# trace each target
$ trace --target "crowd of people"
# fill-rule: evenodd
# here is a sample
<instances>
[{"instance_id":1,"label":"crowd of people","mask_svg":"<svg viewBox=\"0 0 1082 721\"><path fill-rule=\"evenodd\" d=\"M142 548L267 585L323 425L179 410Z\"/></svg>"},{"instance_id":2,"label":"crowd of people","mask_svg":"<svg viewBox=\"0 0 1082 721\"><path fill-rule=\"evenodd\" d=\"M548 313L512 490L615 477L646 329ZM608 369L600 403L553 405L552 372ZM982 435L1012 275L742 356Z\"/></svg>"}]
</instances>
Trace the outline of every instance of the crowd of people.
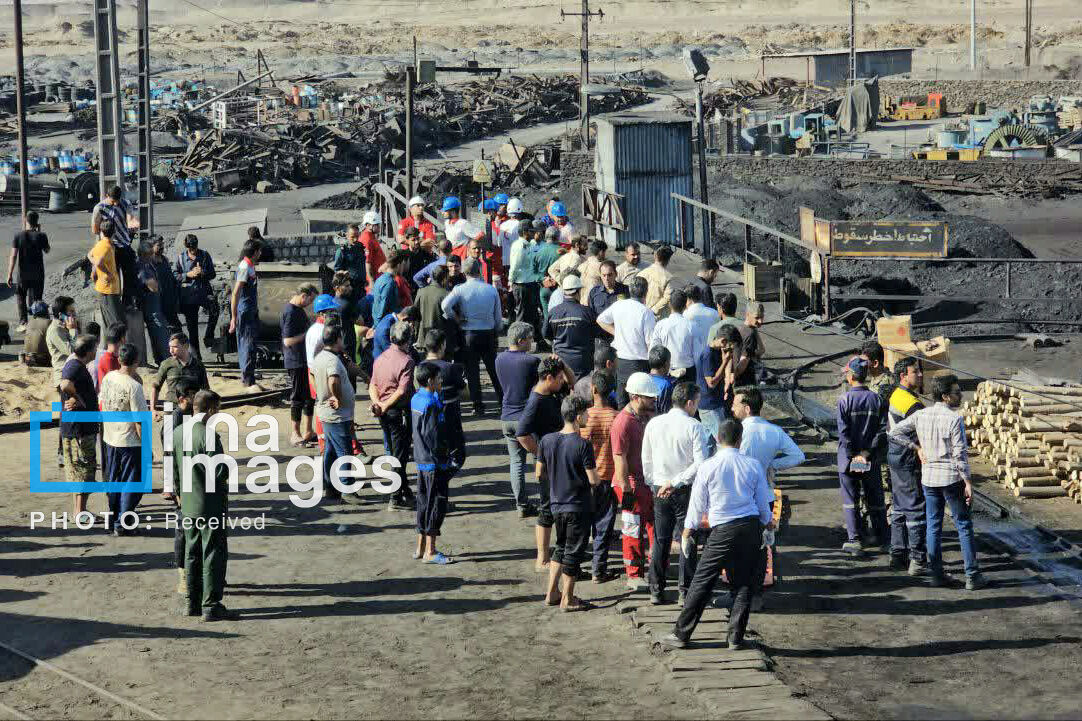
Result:
<instances>
[{"instance_id":1,"label":"crowd of people","mask_svg":"<svg viewBox=\"0 0 1082 721\"><path fill-rule=\"evenodd\" d=\"M362 504L360 492L342 495L330 482L339 457L370 458L359 438L358 390L366 384L371 418L379 423L385 454L399 460L397 488L387 500L388 509L415 513L417 540L413 558L443 566L455 559L437 548L448 508L450 482L469 461L462 406L469 399L472 421L486 417L481 380L482 366L493 388L508 456L509 495L520 518L535 518L536 570L547 575L543 602L569 612L591 608L574 593L577 580L614 581L607 559L619 516L624 581L630 590L647 589L654 604L672 603L667 581L672 543L679 540L677 598L683 609L667 644L680 647L690 639L723 571L732 587L729 642L741 645L750 612L761 607L775 520L775 474L804 462L804 454L783 429L763 419L763 304L749 302L740 318L735 294L713 289L719 266L707 258L687 284L668 270L674 249L660 244L647 265L638 244L630 242L618 264L606 243L576 234L558 197L533 217L518 199L499 196L482 203L483 228L464 220L459 198L443 200L443 239L425 215L426 200L411 197L389 253L380 245L380 216L369 212L334 255L329 293L308 283L298 286L281 313L281 346L288 375L292 445L321 452L327 500ZM95 244L88 255L106 333L81 333L74 300L59 296L43 328L31 261L24 281L21 263L37 249L47 253L48 241L31 215L13 253L28 305L27 336L41 333L64 408L140 411L170 400L176 428L185 414L214 412L220 404L199 358L198 310L211 316L203 342L209 346L217 306L210 288L214 262L191 234L172 265L155 239L139 254L130 253L134 219L122 198L110 195L94 213ZM891 566L943 582L939 538L945 504L962 532L968 587L980 587L966 505L970 491L955 379L935 378L935 407L920 409L920 364L907 358L895 367L896 383L884 370L882 348L872 345L847 365L848 389L839 402L839 472L849 553L891 541ZM132 492L109 494L111 532L134 533L116 521L139 505L142 431L138 423L62 423L60 455L70 480L94 480L99 444L103 479L130 484ZM186 613L215 620L234 616L224 605L226 529L205 525L178 531L175 546ZM245 385L255 386L261 240L255 232L245 242L230 292L229 332L237 337L239 366ZM169 495L186 518L210 518L228 510L224 481L210 486L199 469L189 490ZM124 311L133 304L143 310L157 368L149 401L144 397L138 347L128 342ZM170 459L181 479L184 459L205 449L174 445ZM886 465L894 504L887 522L881 468ZM86 496L76 494L75 512L86 511ZM181 332L177 313L186 317L188 333ZM526 483L532 467L537 496ZM861 501L872 529L864 529Z\"/></svg>"}]
</instances>

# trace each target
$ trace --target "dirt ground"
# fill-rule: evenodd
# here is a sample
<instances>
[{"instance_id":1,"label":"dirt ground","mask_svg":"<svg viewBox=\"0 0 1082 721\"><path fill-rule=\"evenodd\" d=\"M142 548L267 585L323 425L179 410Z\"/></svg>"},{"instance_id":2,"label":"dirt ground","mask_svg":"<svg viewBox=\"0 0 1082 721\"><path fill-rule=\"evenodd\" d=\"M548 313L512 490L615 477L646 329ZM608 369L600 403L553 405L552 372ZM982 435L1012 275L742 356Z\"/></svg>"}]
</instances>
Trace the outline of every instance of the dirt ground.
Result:
<instances>
[{"instance_id":1,"label":"dirt ground","mask_svg":"<svg viewBox=\"0 0 1082 721\"><path fill-rule=\"evenodd\" d=\"M507 493L505 448L493 420L466 423L471 456L466 473L453 482L454 511L447 520L440 546L460 561L449 567L426 566L410 558L415 538L413 514L388 512L384 503L296 508L281 494L262 497L241 493L232 500L232 513L243 516L266 514L266 530L233 533L226 604L243 612L243 620L213 625L173 615L179 600L172 560L172 533L158 526L136 538L110 538L100 531L28 529L30 511L69 511L68 496L26 493L24 438L12 444L0 485L0 619L2 640L167 717L355 718L524 718L579 716L585 718L714 718L723 710L706 708L665 680L661 664L643 647L635 648L612 605L624 590L620 584L581 584L577 593L603 607L585 614L565 615L542 605L542 580L533 570L533 522L518 519ZM128 717L130 712L0 650L0 702L33 717ZM143 523L160 526L167 505L156 495L143 499ZM378 430L370 424L363 437L374 449ZM288 411L276 410L284 435L288 432ZM59 476L49 459L43 469L49 481ZM45 431L41 442L50 449L56 431ZM105 508L99 493L91 498L92 511Z\"/></svg>"}]
</instances>

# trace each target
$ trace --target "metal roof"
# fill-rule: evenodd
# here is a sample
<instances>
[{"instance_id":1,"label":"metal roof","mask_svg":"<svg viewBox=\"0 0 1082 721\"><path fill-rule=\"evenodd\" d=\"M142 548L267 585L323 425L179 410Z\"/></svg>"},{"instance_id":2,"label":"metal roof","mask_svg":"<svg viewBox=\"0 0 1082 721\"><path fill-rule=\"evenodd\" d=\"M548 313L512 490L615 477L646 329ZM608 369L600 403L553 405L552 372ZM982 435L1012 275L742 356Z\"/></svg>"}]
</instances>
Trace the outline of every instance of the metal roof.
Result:
<instances>
[{"instance_id":1,"label":"metal roof","mask_svg":"<svg viewBox=\"0 0 1082 721\"><path fill-rule=\"evenodd\" d=\"M820 56L848 55L849 49L841 49L839 50L826 50L786 53L762 54L760 58L796 58ZM861 48L855 50L859 54L873 54L888 53L906 51L911 52L917 48L911 47L898 47L894 48L873 49Z\"/></svg>"}]
</instances>

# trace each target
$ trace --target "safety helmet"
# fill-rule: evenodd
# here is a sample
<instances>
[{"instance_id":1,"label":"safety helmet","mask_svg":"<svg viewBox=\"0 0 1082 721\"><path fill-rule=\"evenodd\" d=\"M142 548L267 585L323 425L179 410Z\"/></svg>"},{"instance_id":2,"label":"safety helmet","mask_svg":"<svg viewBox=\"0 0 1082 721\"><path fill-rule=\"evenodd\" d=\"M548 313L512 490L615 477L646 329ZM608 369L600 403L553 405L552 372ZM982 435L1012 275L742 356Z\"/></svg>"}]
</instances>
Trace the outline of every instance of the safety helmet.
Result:
<instances>
[{"instance_id":1,"label":"safety helmet","mask_svg":"<svg viewBox=\"0 0 1082 721\"><path fill-rule=\"evenodd\" d=\"M507 212L510 214L517 214L523 212L523 205L521 200L517 198L510 198L507 203Z\"/></svg>"},{"instance_id":2,"label":"safety helmet","mask_svg":"<svg viewBox=\"0 0 1082 721\"><path fill-rule=\"evenodd\" d=\"M40 317L49 318L49 306L43 301L38 300L33 303L30 308L30 315L34 317Z\"/></svg>"},{"instance_id":3,"label":"safety helmet","mask_svg":"<svg viewBox=\"0 0 1082 721\"><path fill-rule=\"evenodd\" d=\"M631 374L626 384L626 392L630 395L642 396L656 398L658 394L657 386L647 373L639 371Z\"/></svg>"},{"instance_id":4,"label":"safety helmet","mask_svg":"<svg viewBox=\"0 0 1082 721\"><path fill-rule=\"evenodd\" d=\"M318 313L329 311L335 311L339 309L339 306L334 296L327 294L321 294L314 300L314 310Z\"/></svg>"},{"instance_id":5,"label":"safety helmet","mask_svg":"<svg viewBox=\"0 0 1082 721\"><path fill-rule=\"evenodd\" d=\"M381 219L379 213L373 210L365 212L363 219L363 223L366 225L372 225L377 226L381 225Z\"/></svg>"},{"instance_id":6,"label":"safety helmet","mask_svg":"<svg viewBox=\"0 0 1082 721\"><path fill-rule=\"evenodd\" d=\"M446 212L452 210L456 210L461 208L461 202L458 197L450 196L444 199L441 209L442 212Z\"/></svg>"},{"instance_id":7,"label":"safety helmet","mask_svg":"<svg viewBox=\"0 0 1082 721\"><path fill-rule=\"evenodd\" d=\"M494 196L494 200L496 201L498 205L506 205L509 201L509 195L505 193L501 193Z\"/></svg>"},{"instance_id":8,"label":"safety helmet","mask_svg":"<svg viewBox=\"0 0 1082 721\"><path fill-rule=\"evenodd\" d=\"M550 213L553 217L568 217L567 207L561 202L553 203Z\"/></svg>"},{"instance_id":9,"label":"safety helmet","mask_svg":"<svg viewBox=\"0 0 1082 721\"><path fill-rule=\"evenodd\" d=\"M494 212L498 209L498 205L494 198L489 198L478 204L478 210L484 212Z\"/></svg>"},{"instance_id":10,"label":"safety helmet","mask_svg":"<svg viewBox=\"0 0 1082 721\"><path fill-rule=\"evenodd\" d=\"M415 196L410 198L408 202L408 207L412 207L417 205L424 206L426 201L420 196Z\"/></svg>"},{"instance_id":11,"label":"safety helmet","mask_svg":"<svg viewBox=\"0 0 1082 721\"><path fill-rule=\"evenodd\" d=\"M580 290L583 286L582 279L578 276L572 275L568 275L561 281L561 288L565 291L573 291Z\"/></svg>"}]
</instances>

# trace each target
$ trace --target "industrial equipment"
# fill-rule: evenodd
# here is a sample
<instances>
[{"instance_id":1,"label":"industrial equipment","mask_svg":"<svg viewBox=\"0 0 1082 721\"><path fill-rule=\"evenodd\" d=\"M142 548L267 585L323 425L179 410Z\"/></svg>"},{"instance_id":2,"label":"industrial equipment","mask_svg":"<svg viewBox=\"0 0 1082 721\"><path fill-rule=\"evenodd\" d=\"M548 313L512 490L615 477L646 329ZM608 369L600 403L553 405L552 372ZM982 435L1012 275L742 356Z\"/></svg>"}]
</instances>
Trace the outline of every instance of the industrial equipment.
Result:
<instances>
[{"instance_id":1,"label":"industrial equipment","mask_svg":"<svg viewBox=\"0 0 1082 721\"><path fill-rule=\"evenodd\" d=\"M881 111L880 115L882 119L906 121L936 119L944 117L947 113L944 94L931 91L926 97L914 96L901 96L895 97L885 96L881 104Z\"/></svg>"}]
</instances>

